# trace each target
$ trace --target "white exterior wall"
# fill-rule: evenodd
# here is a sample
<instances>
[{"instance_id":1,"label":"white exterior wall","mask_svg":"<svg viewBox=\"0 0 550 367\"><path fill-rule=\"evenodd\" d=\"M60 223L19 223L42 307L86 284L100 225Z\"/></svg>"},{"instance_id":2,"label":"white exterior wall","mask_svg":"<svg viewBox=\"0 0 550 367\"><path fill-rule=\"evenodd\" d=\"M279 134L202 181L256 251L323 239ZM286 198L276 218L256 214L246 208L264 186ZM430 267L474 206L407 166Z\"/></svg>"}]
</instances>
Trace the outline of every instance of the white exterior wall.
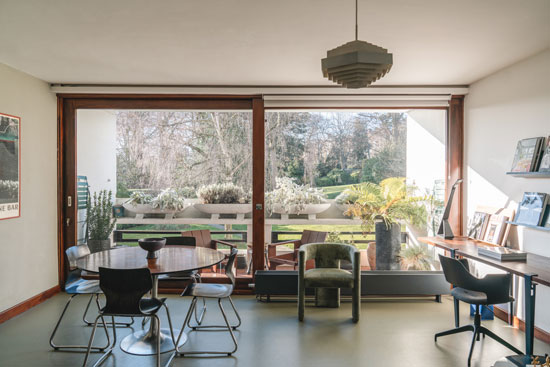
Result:
<instances>
[{"instance_id":1,"label":"white exterior wall","mask_svg":"<svg viewBox=\"0 0 550 367\"><path fill-rule=\"evenodd\" d=\"M106 110L78 110L77 115L77 169L78 175L87 176L89 186L92 194L104 189L112 191L114 198L116 194L116 116L114 111Z\"/></svg>"},{"instance_id":2,"label":"white exterior wall","mask_svg":"<svg viewBox=\"0 0 550 367\"><path fill-rule=\"evenodd\" d=\"M550 136L550 49L489 76L471 85L465 101L465 173L467 182L465 203L467 215L472 215L477 205L517 208L517 204L522 198L524 192L535 191L550 193L550 179L531 179L517 178L505 175L511 168L517 142L521 139L538 136ZM512 227L509 239L510 245L531 252L550 257L550 233L522 227ZM537 293L535 326L550 332L550 288L539 285ZM523 300L519 301L518 316L523 318ZM522 298L523 289L518 292Z\"/></svg>"},{"instance_id":3,"label":"white exterior wall","mask_svg":"<svg viewBox=\"0 0 550 367\"><path fill-rule=\"evenodd\" d=\"M4 260L0 269L0 312L12 307L34 296L58 285L57 219L57 118L55 94L51 92L47 83L0 63L0 112L21 117L21 217L12 219L0 220L0 258Z\"/></svg>"},{"instance_id":4,"label":"white exterior wall","mask_svg":"<svg viewBox=\"0 0 550 367\"><path fill-rule=\"evenodd\" d=\"M446 114L446 110L412 110L407 112L407 141L406 166L407 178L422 190L432 190L435 180L442 180L445 176L445 136Z\"/></svg>"}]
</instances>

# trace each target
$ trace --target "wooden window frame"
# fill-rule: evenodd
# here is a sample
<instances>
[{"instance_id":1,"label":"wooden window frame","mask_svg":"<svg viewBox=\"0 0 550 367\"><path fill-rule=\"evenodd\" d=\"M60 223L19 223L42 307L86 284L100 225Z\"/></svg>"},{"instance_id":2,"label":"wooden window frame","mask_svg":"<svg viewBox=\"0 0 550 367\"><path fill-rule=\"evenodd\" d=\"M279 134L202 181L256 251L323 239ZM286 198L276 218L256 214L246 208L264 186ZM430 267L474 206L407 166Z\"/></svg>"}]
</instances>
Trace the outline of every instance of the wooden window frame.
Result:
<instances>
[{"instance_id":1,"label":"wooden window frame","mask_svg":"<svg viewBox=\"0 0 550 367\"><path fill-rule=\"evenodd\" d=\"M57 106L58 114L58 267L60 287L64 286L68 268L65 257L65 251L68 245L76 244L76 226L77 210L75 205L67 207L67 196L76 197L76 114L78 109L163 109L252 110L253 119L252 134L252 151L253 189L252 206L253 272L264 269L265 193L265 114L264 101L262 95L191 95L169 94L81 94L59 93ZM463 178L464 130L464 95L452 95L448 107L391 107L392 110L407 109L438 109L447 111L445 150L446 154L445 177L446 199L450 188L456 179ZM458 189L452 206L450 222L455 235L460 236L463 232L463 184ZM283 110L304 109L311 110L328 108L269 108L268 110ZM374 108L357 108L357 110L378 109Z\"/></svg>"}]
</instances>

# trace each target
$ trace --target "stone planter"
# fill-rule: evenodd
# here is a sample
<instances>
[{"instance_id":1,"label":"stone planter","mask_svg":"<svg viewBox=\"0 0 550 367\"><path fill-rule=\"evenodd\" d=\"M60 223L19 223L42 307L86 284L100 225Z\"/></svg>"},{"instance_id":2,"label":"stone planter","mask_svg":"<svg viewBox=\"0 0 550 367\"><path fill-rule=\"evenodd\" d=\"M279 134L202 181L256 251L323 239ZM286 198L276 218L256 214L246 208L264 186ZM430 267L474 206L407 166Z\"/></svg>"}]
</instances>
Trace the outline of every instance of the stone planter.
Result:
<instances>
[{"instance_id":1,"label":"stone planter","mask_svg":"<svg viewBox=\"0 0 550 367\"><path fill-rule=\"evenodd\" d=\"M90 250L91 253L93 253L108 250L111 248L111 241L110 239L104 240L91 240L91 239L87 241L87 245Z\"/></svg>"},{"instance_id":2,"label":"stone planter","mask_svg":"<svg viewBox=\"0 0 550 367\"><path fill-rule=\"evenodd\" d=\"M399 255L401 247L401 225L398 223L394 223L388 228L384 222L380 221L375 223L376 243L376 270L400 270L400 266Z\"/></svg>"},{"instance_id":3,"label":"stone planter","mask_svg":"<svg viewBox=\"0 0 550 367\"><path fill-rule=\"evenodd\" d=\"M202 204L198 203L193 205L197 210L211 215L211 219L219 219L220 214L235 214L237 219L241 220L244 219L245 214L252 212L252 203L242 204L238 203L232 204Z\"/></svg>"},{"instance_id":4,"label":"stone planter","mask_svg":"<svg viewBox=\"0 0 550 367\"><path fill-rule=\"evenodd\" d=\"M164 214L166 219L171 219L178 213L183 212L183 210L178 211L174 210L166 209L155 209L149 204L136 204L124 203L123 206L126 211L130 211L136 213L136 219L143 219L145 214Z\"/></svg>"},{"instance_id":5,"label":"stone planter","mask_svg":"<svg viewBox=\"0 0 550 367\"><path fill-rule=\"evenodd\" d=\"M273 212L276 213L281 214L281 220L289 220L289 215L294 214L292 215L307 214L309 219L316 219L316 215L329 209L331 203L322 203L320 204L306 204L304 209L301 210L296 206L291 207L288 211L280 205L276 203L273 207Z\"/></svg>"}]
</instances>

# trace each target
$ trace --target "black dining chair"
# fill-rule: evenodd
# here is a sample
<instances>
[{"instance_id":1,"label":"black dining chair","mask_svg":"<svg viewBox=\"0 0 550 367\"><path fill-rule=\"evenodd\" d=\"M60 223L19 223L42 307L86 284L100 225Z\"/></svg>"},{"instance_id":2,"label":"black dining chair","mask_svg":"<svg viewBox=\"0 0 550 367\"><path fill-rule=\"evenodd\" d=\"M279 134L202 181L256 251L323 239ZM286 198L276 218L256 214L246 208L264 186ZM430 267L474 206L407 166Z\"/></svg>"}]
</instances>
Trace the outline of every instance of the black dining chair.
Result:
<instances>
[{"instance_id":1,"label":"black dining chair","mask_svg":"<svg viewBox=\"0 0 550 367\"><path fill-rule=\"evenodd\" d=\"M60 325L71 303L76 296L81 295L88 295L90 296L83 314L82 319L85 325L92 326L93 322L87 320L87 314L94 297L99 311L101 307L99 300L99 296L102 292L99 286L99 278L85 273L80 269L76 268L76 261L89 255L90 251L87 245L83 244L69 247L65 252L69 263L69 273L68 278L65 284L65 292L70 295L53 330L49 340L51 347L55 350L62 350L85 349L88 345L62 345L56 344L54 340ZM118 322L116 326L130 327L133 323L133 319L131 322ZM107 337L107 345L104 347L93 347L93 349L103 350L107 348L109 344L109 335L107 330L105 330ZM85 276L91 279L85 279L81 276Z\"/></svg>"},{"instance_id":2,"label":"black dining chair","mask_svg":"<svg viewBox=\"0 0 550 367\"><path fill-rule=\"evenodd\" d=\"M489 274L482 278L478 278L471 274L462 261L449 257L439 255L440 261L446 280L453 285L452 294L455 301L455 325L458 325L458 308L456 302L461 301L475 305L474 324L459 327L435 334L435 342L438 337L469 331L473 332L468 359L468 367L471 363L471 359L476 340L480 341L480 335L488 336L518 354L523 354L521 351L491 331L481 325L481 321L480 306L484 306L512 302L514 299L510 296L511 274Z\"/></svg>"},{"instance_id":3,"label":"black dining chair","mask_svg":"<svg viewBox=\"0 0 550 367\"><path fill-rule=\"evenodd\" d=\"M164 306L167 314L172 340L175 341L171 319L168 308L165 303L166 298L142 298L145 294L152 290L153 284L151 274L149 268L129 269L112 269L99 267L100 287L104 293L106 298L106 305L100 310L98 315L95 320L83 365L85 367L90 354L95 333L99 319L110 316L113 324L115 321L115 317L151 317L155 319L158 325L160 325L160 320L157 314L160 309ZM108 356L116 345L116 328L113 328L113 341L95 364L94 367L100 365ZM160 367L160 332L157 336L157 361L156 366Z\"/></svg>"},{"instance_id":4,"label":"black dining chair","mask_svg":"<svg viewBox=\"0 0 550 367\"><path fill-rule=\"evenodd\" d=\"M237 329L241 324L241 318L231 298L235 285L234 263L238 252L237 248L232 248L225 267L225 275L230 279L230 284L194 283L188 286L186 290L182 293L182 296L189 296L193 297L176 343L177 346L186 325L193 331L207 330L212 331L228 331L234 344L234 349L231 351L180 351L177 347L175 354L183 356L188 355L211 354L225 354L230 356L237 351L238 344L233 331ZM198 298L204 298L217 299L219 308L224 319L226 325L191 325L191 315L196 306ZM229 301L238 321L236 325L230 325L222 303L225 298Z\"/></svg>"},{"instance_id":5,"label":"black dining chair","mask_svg":"<svg viewBox=\"0 0 550 367\"><path fill-rule=\"evenodd\" d=\"M202 282L201 276L199 270L191 270L189 271L184 271L173 273L159 275L158 279L160 282L167 281L183 281ZM166 245L175 246L183 246L196 247L196 238L188 236L176 236L172 237L166 237ZM206 310L206 303L204 298L202 302L202 307L200 315L198 315L198 311L196 307L194 316L197 323L201 324L205 314Z\"/></svg>"}]
</instances>

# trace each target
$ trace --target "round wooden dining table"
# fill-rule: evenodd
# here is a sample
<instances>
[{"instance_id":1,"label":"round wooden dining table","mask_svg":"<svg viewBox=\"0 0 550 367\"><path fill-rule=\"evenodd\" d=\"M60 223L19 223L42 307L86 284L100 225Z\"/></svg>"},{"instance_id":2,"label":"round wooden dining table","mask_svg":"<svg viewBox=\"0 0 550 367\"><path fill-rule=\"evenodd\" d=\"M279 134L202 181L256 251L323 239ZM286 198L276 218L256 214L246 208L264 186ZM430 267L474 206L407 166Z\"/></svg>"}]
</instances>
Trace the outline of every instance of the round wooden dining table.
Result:
<instances>
[{"instance_id":1,"label":"round wooden dining table","mask_svg":"<svg viewBox=\"0 0 550 367\"><path fill-rule=\"evenodd\" d=\"M157 252L158 256L156 259L146 259L147 252L139 247L126 247L93 253L77 261L77 267L88 272L98 273L100 267L120 269L150 268L153 282L152 297L158 298L158 275L208 268L219 263L226 257L223 253L212 249L187 246L167 246ZM125 352L138 355L156 355L156 339L160 332L161 342L161 353L173 351L175 347L168 328L161 328L152 317L149 330L141 330L127 336L121 341L120 347ZM178 346L183 345L187 340L187 336L183 332ZM174 334L178 336L179 330L174 329Z\"/></svg>"}]
</instances>

